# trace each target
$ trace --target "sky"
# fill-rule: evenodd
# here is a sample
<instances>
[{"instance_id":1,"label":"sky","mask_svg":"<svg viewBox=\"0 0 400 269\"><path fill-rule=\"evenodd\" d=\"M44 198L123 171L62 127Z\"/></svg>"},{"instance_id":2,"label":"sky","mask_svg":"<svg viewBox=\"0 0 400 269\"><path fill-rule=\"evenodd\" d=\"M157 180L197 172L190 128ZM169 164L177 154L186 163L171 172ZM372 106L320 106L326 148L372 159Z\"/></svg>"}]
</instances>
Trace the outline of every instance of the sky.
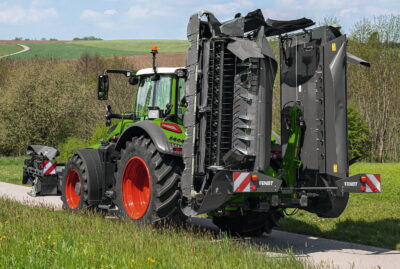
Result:
<instances>
[{"instance_id":1,"label":"sky","mask_svg":"<svg viewBox=\"0 0 400 269\"><path fill-rule=\"evenodd\" d=\"M260 8L266 18L285 20L307 17L319 23L325 17L334 16L338 19L345 32L350 32L355 22L362 19L384 14L400 14L400 0L277 0L152 0L22 0L0 1L0 40L9 39L20 37L33 39L50 38L56 38L60 40L69 40L75 37L94 36L109 40L122 39L186 39L186 28L189 17L200 10L204 9L213 12L220 21L231 19L238 11L244 15L250 11Z\"/></svg>"}]
</instances>

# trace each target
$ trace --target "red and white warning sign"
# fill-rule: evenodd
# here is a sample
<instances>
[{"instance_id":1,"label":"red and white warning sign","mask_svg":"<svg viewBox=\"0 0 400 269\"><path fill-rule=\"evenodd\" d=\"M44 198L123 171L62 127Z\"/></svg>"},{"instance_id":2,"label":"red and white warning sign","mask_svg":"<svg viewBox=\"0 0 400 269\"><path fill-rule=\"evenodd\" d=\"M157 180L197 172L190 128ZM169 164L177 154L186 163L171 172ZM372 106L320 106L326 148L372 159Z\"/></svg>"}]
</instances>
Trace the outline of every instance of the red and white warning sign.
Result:
<instances>
[{"instance_id":1,"label":"red and white warning sign","mask_svg":"<svg viewBox=\"0 0 400 269\"><path fill-rule=\"evenodd\" d=\"M366 187L365 192L381 192L381 188L380 175L378 174L366 174Z\"/></svg>"},{"instance_id":2,"label":"red and white warning sign","mask_svg":"<svg viewBox=\"0 0 400 269\"><path fill-rule=\"evenodd\" d=\"M41 165L41 169L42 168L44 169L42 170L45 175L52 175L56 174L56 169L55 171L56 166L56 162L53 163L49 161L45 160Z\"/></svg>"},{"instance_id":3,"label":"red and white warning sign","mask_svg":"<svg viewBox=\"0 0 400 269\"><path fill-rule=\"evenodd\" d=\"M250 173L233 172L234 188L234 192L250 192L250 185L251 177Z\"/></svg>"}]
</instances>

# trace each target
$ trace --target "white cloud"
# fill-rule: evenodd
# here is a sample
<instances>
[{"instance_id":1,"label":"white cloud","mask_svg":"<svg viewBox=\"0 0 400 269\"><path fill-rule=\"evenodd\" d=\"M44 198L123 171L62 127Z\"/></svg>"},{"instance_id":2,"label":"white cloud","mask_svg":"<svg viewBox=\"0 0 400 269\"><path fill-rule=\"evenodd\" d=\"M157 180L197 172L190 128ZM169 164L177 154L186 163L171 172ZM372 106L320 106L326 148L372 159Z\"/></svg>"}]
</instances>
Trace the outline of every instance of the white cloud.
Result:
<instances>
[{"instance_id":1,"label":"white cloud","mask_svg":"<svg viewBox=\"0 0 400 269\"><path fill-rule=\"evenodd\" d=\"M109 15L112 16L117 14L118 12L114 9L108 9L110 10L106 10L103 12L105 15Z\"/></svg>"},{"instance_id":2,"label":"white cloud","mask_svg":"<svg viewBox=\"0 0 400 269\"><path fill-rule=\"evenodd\" d=\"M25 8L18 6L4 7L0 12L0 22L4 23L13 24L25 22L39 22L45 19L58 17L58 11L54 8L47 8L43 9L37 8Z\"/></svg>"},{"instance_id":3,"label":"white cloud","mask_svg":"<svg viewBox=\"0 0 400 269\"><path fill-rule=\"evenodd\" d=\"M225 3L217 4L213 4L207 5L207 9L214 13L222 15L232 14L236 12L242 11L243 9L252 8L254 7L254 3L252 1L248 0L236 0L236 1Z\"/></svg>"},{"instance_id":4,"label":"white cloud","mask_svg":"<svg viewBox=\"0 0 400 269\"><path fill-rule=\"evenodd\" d=\"M137 18L144 18L150 15L150 10L147 8L142 7L138 5L134 5L136 6L131 6L128 11L127 14L134 19Z\"/></svg>"},{"instance_id":5,"label":"white cloud","mask_svg":"<svg viewBox=\"0 0 400 269\"><path fill-rule=\"evenodd\" d=\"M338 16L343 17L345 17L358 12L358 9L356 8L345 8L341 10L340 10L338 14Z\"/></svg>"},{"instance_id":6,"label":"white cloud","mask_svg":"<svg viewBox=\"0 0 400 269\"><path fill-rule=\"evenodd\" d=\"M81 12L80 19L83 20L95 21L102 18L103 16L103 14L99 12L89 9L87 9Z\"/></svg>"},{"instance_id":7,"label":"white cloud","mask_svg":"<svg viewBox=\"0 0 400 269\"><path fill-rule=\"evenodd\" d=\"M102 11L102 12L89 9L86 9L81 12L80 18L81 20L90 22L97 27L108 30L115 28L115 24L116 23L109 19L113 16L119 13L116 10L112 9Z\"/></svg>"}]
</instances>

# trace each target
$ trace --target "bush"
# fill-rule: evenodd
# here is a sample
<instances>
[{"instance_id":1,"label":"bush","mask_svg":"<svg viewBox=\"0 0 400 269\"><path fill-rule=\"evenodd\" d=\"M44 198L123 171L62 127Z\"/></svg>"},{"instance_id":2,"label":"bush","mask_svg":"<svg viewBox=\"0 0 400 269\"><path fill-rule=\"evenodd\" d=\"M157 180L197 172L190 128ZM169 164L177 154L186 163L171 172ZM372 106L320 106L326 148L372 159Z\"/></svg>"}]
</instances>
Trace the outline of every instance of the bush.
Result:
<instances>
[{"instance_id":1,"label":"bush","mask_svg":"<svg viewBox=\"0 0 400 269\"><path fill-rule=\"evenodd\" d=\"M98 124L95 128L93 134L87 139L80 138L76 137L70 137L64 142L60 144L57 148L59 150L60 154L60 155L57 159L58 162L66 162L70 156L74 155L73 149L90 147L100 143L101 138L106 138L109 127L106 127L103 123L103 125Z\"/></svg>"},{"instance_id":2,"label":"bush","mask_svg":"<svg viewBox=\"0 0 400 269\"><path fill-rule=\"evenodd\" d=\"M368 124L361 116L359 112L354 106L350 105L348 108L348 156L349 160L359 157L364 158L369 155L372 143L371 138L371 133L369 129Z\"/></svg>"},{"instance_id":3,"label":"bush","mask_svg":"<svg viewBox=\"0 0 400 269\"><path fill-rule=\"evenodd\" d=\"M57 60L47 61L34 60L28 61L20 61L0 60L0 113L2 117L0 124L0 155L21 155L25 153L26 146L32 144L42 144L56 147L61 143L66 142L69 137L86 140L91 136L96 125L104 121L104 104L97 100L97 75L103 72L106 67L113 68L127 68L126 62L118 58L110 59L108 63L103 59L96 56L85 54L79 61L61 61ZM126 110L132 106L132 99L126 97L132 95L133 87L128 84L125 77L116 75L112 80L109 104L116 105L114 112Z\"/></svg>"}]
</instances>

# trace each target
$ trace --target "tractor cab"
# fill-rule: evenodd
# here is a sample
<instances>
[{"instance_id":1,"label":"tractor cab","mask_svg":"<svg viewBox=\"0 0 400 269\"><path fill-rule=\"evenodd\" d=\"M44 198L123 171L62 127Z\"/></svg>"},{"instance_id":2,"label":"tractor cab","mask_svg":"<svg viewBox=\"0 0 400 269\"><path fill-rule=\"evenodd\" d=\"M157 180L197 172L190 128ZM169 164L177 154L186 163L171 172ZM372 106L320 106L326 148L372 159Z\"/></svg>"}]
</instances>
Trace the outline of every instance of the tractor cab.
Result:
<instances>
[{"instance_id":1,"label":"tractor cab","mask_svg":"<svg viewBox=\"0 0 400 269\"><path fill-rule=\"evenodd\" d=\"M183 136L183 115L186 109L185 92L185 85L187 74L185 67L163 67L157 68L155 64L158 51L157 47L153 46L151 52L153 56L153 67L139 70L105 70L104 74L99 76L98 81L98 100L107 100L109 87L109 74L122 74L126 76L130 84L137 87L135 91L136 98L131 111L126 112L121 114L115 113L111 110L111 106L107 105L106 120L106 125L110 127L112 119L121 119L121 121L111 127L107 139L108 141L117 140L124 130L130 125L136 122L145 121L151 121L155 124L163 129L168 139L173 138L174 133L178 133ZM184 137L180 136L178 141L183 141Z\"/></svg>"},{"instance_id":2,"label":"tractor cab","mask_svg":"<svg viewBox=\"0 0 400 269\"><path fill-rule=\"evenodd\" d=\"M181 121L183 116L183 110L185 105L184 96L186 76L185 75L185 68L157 68L155 74L153 68L148 68L137 71L136 75L139 79L135 105L134 110L138 119L141 120L161 118L165 118L168 120Z\"/></svg>"}]
</instances>

